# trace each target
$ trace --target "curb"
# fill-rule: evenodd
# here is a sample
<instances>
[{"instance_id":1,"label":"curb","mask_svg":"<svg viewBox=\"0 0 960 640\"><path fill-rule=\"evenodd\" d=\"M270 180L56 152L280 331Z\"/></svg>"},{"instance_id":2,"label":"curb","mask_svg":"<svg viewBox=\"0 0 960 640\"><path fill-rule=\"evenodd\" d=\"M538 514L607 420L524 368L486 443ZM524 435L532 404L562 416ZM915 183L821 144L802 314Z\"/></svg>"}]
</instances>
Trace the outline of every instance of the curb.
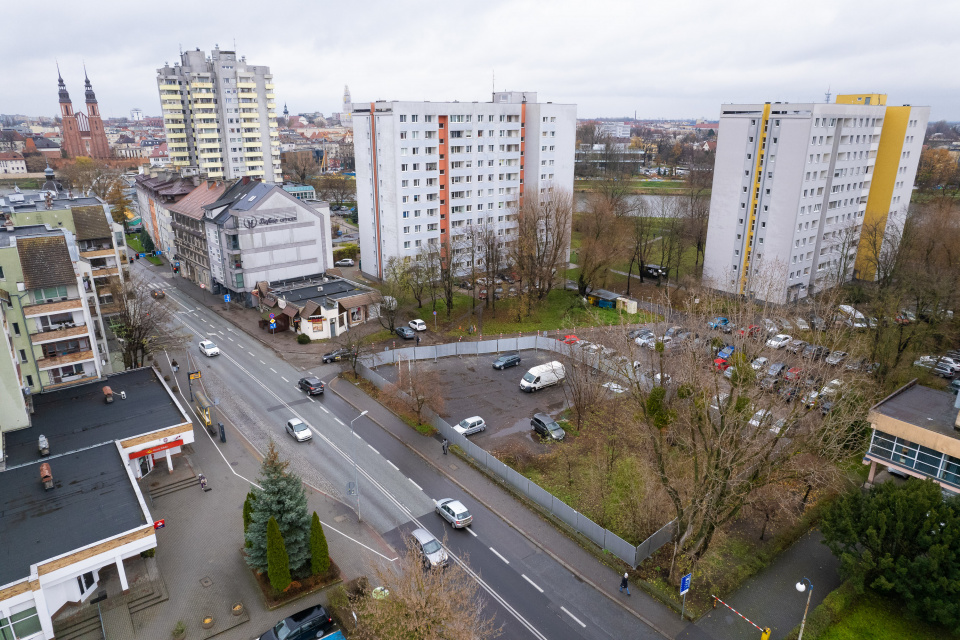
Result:
<instances>
[{"instance_id":1,"label":"curb","mask_svg":"<svg viewBox=\"0 0 960 640\"><path fill-rule=\"evenodd\" d=\"M561 565L579 579L590 586L629 613L647 625L665 638L673 638L657 625L641 614L631 609L607 592L591 580L580 573L565 561L544 546L537 540L503 514L496 508L477 497L473 492L419 451L368 414L368 418L435 469L441 473L465 492L494 513L512 528L521 534L530 542ZM359 411L362 410L350 400L338 392L333 385L327 384L328 388L332 389L336 395ZM339 375L335 380L340 380Z\"/></svg>"}]
</instances>

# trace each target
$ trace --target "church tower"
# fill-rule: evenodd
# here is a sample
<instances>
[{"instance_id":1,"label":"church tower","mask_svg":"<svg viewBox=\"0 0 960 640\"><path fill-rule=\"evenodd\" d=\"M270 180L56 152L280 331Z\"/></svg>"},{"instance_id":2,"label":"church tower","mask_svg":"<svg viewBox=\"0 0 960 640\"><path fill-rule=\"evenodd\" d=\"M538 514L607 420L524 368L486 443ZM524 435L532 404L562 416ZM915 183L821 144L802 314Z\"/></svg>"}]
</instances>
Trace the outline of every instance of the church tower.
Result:
<instances>
[{"instance_id":1,"label":"church tower","mask_svg":"<svg viewBox=\"0 0 960 640\"><path fill-rule=\"evenodd\" d=\"M78 124L72 107L72 103L64 81L58 67L58 81L60 110L62 122L62 148L68 157L75 157L81 150L81 144Z\"/></svg>"},{"instance_id":2,"label":"church tower","mask_svg":"<svg viewBox=\"0 0 960 640\"><path fill-rule=\"evenodd\" d=\"M112 154L106 136L96 97L85 69L85 92L86 112L74 112L66 86L58 67L58 77L59 99L62 122L62 148L67 157L85 156L100 159L109 159Z\"/></svg>"},{"instance_id":3,"label":"church tower","mask_svg":"<svg viewBox=\"0 0 960 640\"><path fill-rule=\"evenodd\" d=\"M352 102L349 88L346 84L343 97L343 105L340 117L340 121L342 126L352 129Z\"/></svg>"},{"instance_id":4,"label":"church tower","mask_svg":"<svg viewBox=\"0 0 960 640\"><path fill-rule=\"evenodd\" d=\"M91 157L99 159L111 158L111 153L100 114L97 100L90 81L84 67L85 75L85 98L90 137L88 153Z\"/></svg>"}]
</instances>

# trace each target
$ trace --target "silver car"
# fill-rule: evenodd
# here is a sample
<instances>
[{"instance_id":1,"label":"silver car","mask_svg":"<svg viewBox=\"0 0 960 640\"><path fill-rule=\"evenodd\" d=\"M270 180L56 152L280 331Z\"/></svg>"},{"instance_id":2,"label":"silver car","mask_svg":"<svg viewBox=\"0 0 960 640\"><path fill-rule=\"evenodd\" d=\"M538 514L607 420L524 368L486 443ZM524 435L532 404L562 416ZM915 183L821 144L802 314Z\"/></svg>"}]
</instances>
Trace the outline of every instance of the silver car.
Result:
<instances>
[{"instance_id":1,"label":"silver car","mask_svg":"<svg viewBox=\"0 0 960 640\"><path fill-rule=\"evenodd\" d=\"M486 426L484 420L479 416L474 416L463 420L453 427L455 431L464 436L465 436L484 431Z\"/></svg>"},{"instance_id":2,"label":"silver car","mask_svg":"<svg viewBox=\"0 0 960 640\"><path fill-rule=\"evenodd\" d=\"M293 438L299 442L307 441L312 439L312 433L307 425L297 418L294 418L287 421L285 429Z\"/></svg>"},{"instance_id":3,"label":"silver car","mask_svg":"<svg viewBox=\"0 0 960 640\"><path fill-rule=\"evenodd\" d=\"M414 546L421 557L425 566L432 568L437 567L445 567L448 563L448 556L436 537L425 529L417 529L411 532Z\"/></svg>"},{"instance_id":4,"label":"silver car","mask_svg":"<svg viewBox=\"0 0 960 640\"><path fill-rule=\"evenodd\" d=\"M463 528L472 523L472 516L463 504L457 500L453 499L442 499L435 501L437 514L442 516L446 520L455 528Z\"/></svg>"}]
</instances>

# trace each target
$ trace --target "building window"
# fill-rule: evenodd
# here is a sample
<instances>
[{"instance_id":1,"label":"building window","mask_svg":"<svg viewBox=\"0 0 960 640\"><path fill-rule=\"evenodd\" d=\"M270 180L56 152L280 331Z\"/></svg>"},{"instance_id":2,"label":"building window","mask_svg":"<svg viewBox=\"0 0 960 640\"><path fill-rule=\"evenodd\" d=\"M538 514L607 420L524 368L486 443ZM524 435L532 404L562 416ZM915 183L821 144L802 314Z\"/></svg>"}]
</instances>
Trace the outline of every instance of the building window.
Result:
<instances>
[{"instance_id":1,"label":"building window","mask_svg":"<svg viewBox=\"0 0 960 640\"><path fill-rule=\"evenodd\" d=\"M410 241L405 241L403 244L403 248L405 249L409 249L411 245Z\"/></svg>"},{"instance_id":2,"label":"building window","mask_svg":"<svg viewBox=\"0 0 960 640\"><path fill-rule=\"evenodd\" d=\"M20 349L19 352L20 358L22 363L26 363L28 361L27 358L26 352L24 349Z\"/></svg>"},{"instance_id":3,"label":"building window","mask_svg":"<svg viewBox=\"0 0 960 640\"><path fill-rule=\"evenodd\" d=\"M26 381L27 385L32 387L34 383L33 384L33 380L32 375L26 375Z\"/></svg>"},{"instance_id":4,"label":"building window","mask_svg":"<svg viewBox=\"0 0 960 640\"><path fill-rule=\"evenodd\" d=\"M41 627L36 607L31 607L22 611L10 615L9 619L4 618L0 618L0 638L8 639L18 638L17 639L30 637L41 632Z\"/></svg>"},{"instance_id":5,"label":"building window","mask_svg":"<svg viewBox=\"0 0 960 640\"><path fill-rule=\"evenodd\" d=\"M14 329L14 334L18 336L21 335L19 324L13 321L12 325L13 331Z\"/></svg>"}]
</instances>

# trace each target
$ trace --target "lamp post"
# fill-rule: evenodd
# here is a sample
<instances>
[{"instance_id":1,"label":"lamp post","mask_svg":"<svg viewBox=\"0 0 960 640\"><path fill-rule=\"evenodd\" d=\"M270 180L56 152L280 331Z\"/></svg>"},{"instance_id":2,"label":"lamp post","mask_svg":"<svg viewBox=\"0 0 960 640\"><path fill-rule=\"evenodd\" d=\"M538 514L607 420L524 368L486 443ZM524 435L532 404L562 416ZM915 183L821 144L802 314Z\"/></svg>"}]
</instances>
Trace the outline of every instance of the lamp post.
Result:
<instances>
[{"instance_id":1,"label":"lamp post","mask_svg":"<svg viewBox=\"0 0 960 640\"><path fill-rule=\"evenodd\" d=\"M798 592L802 593L806 590L809 589L807 601L799 633L798 640L802 640L806 616L808 611L810 602L812 595L812 591L813 587L812 582L807 578L805 577L795 585ZM803 584L805 580L806 584Z\"/></svg>"},{"instance_id":2,"label":"lamp post","mask_svg":"<svg viewBox=\"0 0 960 640\"><path fill-rule=\"evenodd\" d=\"M354 437L353 450L353 458L355 470L355 483L357 494L357 508L358 522L361 522L360 507L360 492L358 478L358 468L356 454L356 442L357 438L355 433L353 424L358 419L368 413L368 410L364 410L350 422L351 433Z\"/></svg>"}]
</instances>

